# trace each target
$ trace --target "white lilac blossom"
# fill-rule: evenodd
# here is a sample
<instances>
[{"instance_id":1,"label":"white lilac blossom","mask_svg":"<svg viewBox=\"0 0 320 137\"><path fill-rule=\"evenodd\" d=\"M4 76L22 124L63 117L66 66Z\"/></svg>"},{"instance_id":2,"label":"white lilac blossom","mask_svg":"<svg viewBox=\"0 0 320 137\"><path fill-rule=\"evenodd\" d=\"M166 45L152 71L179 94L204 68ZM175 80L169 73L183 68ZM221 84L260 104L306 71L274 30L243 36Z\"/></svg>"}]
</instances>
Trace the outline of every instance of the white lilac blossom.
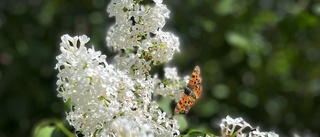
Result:
<instances>
[{"instance_id":1,"label":"white lilac blossom","mask_svg":"<svg viewBox=\"0 0 320 137\"><path fill-rule=\"evenodd\" d=\"M95 51L94 47L88 49L86 46L90 39L86 35L73 37L64 34L61 39L60 49L62 53L57 56L58 63L55 68L59 70L57 84L58 96L63 98L65 102L70 101L71 105L71 109L67 114L67 120L77 131L86 136L172 136L179 135L179 127L176 120L168 117L165 112L161 111L157 103L151 99L154 94L160 94L160 92L153 93L156 91L161 91L161 95L172 96L178 92L179 86L172 86L168 89L164 88L163 82L156 76L151 76L149 72L152 66L157 64L164 63L172 59L173 53L178 50L179 43L178 38L171 33L162 31L162 28L165 24L165 18L169 18L169 11L165 5L161 4L162 0L155 0L153 5L140 5L136 1L130 0L112 0L107 9L111 16L115 16L117 22L108 30L107 41L108 46L112 47L116 50L125 50L124 54L117 56L112 64L106 62L106 56L99 51ZM169 72L164 79L170 79L178 82L180 79L177 74L176 69Z\"/></svg>"},{"instance_id":2,"label":"white lilac blossom","mask_svg":"<svg viewBox=\"0 0 320 137\"><path fill-rule=\"evenodd\" d=\"M106 62L106 56L97 51L92 48L85 47L85 44L89 41L89 37L83 36L70 37L69 35L63 35L60 46L61 54L57 56L58 64L57 62L56 67L59 71L57 84L59 93L58 96L63 98L64 101L71 100L72 109L67 114L67 120L76 130L87 136L170 136L179 135L178 126L176 120L166 117L166 113L160 110L156 102L151 99L152 93L156 88L155 84L160 82L156 77L147 76L142 78L138 75L136 77L127 73Z\"/></svg>"},{"instance_id":3,"label":"white lilac blossom","mask_svg":"<svg viewBox=\"0 0 320 137\"><path fill-rule=\"evenodd\" d=\"M220 125L221 129L221 137L227 137L231 136L238 137L279 137L279 135L273 132L261 132L260 133L259 128L252 128L252 126L248 123L244 121L240 116L240 118L236 118L234 119L229 116L228 116L224 119L222 119L222 121ZM244 128L245 129L248 128L251 130L248 132L243 132Z\"/></svg>"},{"instance_id":4,"label":"white lilac blossom","mask_svg":"<svg viewBox=\"0 0 320 137\"><path fill-rule=\"evenodd\" d=\"M179 51L179 42L178 37L169 32L162 31L162 29L165 24L165 18L169 18L169 11L166 6L162 4L162 0L154 0L154 3L142 5L132 0L112 0L108 6L108 10L110 17L115 16L116 23L109 29L107 37L107 45L115 50L125 50L125 55L120 55L115 58L115 64L119 69L126 70L131 70L133 74L147 75L153 65L161 64L167 62L172 59L173 55L175 51Z\"/></svg>"}]
</instances>

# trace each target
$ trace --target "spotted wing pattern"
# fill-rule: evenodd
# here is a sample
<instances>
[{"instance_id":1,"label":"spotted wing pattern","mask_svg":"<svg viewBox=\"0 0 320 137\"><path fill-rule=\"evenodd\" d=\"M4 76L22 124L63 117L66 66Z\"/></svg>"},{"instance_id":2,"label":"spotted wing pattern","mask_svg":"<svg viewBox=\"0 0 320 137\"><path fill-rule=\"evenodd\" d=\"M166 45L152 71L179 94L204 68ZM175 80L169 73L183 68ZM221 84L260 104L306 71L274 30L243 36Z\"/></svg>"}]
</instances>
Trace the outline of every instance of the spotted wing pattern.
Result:
<instances>
[{"instance_id":1,"label":"spotted wing pattern","mask_svg":"<svg viewBox=\"0 0 320 137\"><path fill-rule=\"evenodd\" d=\"M184 92L183 95L180 100L177 104L174 111L174 114L184 114L188 113L195 101L200 97L202 90L202 88L201 83L202 79L200 75L200 67L198 66L196 66L194 70L187 86L187 87L184 88Z\"/></svg>"}]
</instances>

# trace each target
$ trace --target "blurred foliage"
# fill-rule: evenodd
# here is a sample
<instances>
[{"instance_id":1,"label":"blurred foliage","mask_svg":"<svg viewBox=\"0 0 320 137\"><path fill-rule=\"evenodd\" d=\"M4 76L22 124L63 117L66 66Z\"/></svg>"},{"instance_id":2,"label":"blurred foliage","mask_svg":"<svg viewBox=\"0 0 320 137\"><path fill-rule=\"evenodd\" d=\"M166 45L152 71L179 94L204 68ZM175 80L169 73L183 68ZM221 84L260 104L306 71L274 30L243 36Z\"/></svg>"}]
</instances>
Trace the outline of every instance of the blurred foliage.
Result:
<instances>
[{"instance_id":1,"label":"blurred foliage","mask_svg":"<svg viewBox=\"0 0 320 137\"><path fill-rule=\"evenodd\" d=\"M273 130L283 136L292 136L293 131L302 134L308 134L316 136L320 130L320 20L320 1L302 0L287 0L277 1L269 0L165 0L164 2L171 11L165 30L174 32L180 39L181 44L180 52L175 55L169 66L176 66L179 70L181 76L189 75L195 65L200 65L202 70L204 93L202 97L185 117L186 122L180 117L186 126L182 132L187 133L191 129L219 134L219 121L227 115L234 117L242 117L253 126L259 126L262 131ZM99 0L71 0L67 1L59 0L50 1L32 0L0 1L0 133L0 137L23 136L31 135L35 125L44 119L53 118L64 119L65 114L63 101L57 95L55 82L57 72L53 69L56 62L55 57L59 52L60 35L64 34L77 35L85 34L91 38L90 44L107 55L110 60L115 54L105 46L106 29L115 20L106 14L106 7L109 1ZM164 100L161 104L169 104ZM50 126L46 130L52 131Z\"/></svg>"}]
</instances>

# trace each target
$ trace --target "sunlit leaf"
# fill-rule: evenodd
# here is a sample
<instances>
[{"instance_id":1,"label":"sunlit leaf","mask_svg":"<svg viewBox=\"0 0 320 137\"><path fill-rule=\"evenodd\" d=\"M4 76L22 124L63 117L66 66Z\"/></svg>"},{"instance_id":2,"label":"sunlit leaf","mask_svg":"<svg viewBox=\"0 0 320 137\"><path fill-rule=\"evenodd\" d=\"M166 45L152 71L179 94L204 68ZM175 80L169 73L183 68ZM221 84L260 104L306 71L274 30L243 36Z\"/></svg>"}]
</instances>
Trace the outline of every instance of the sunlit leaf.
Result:
<instances>
[{"instance_id":1,"label":"sunlit leaf","mask_svg":"<svg viewBox=\"0 0 320 137\"><path fill-rule=\"evenodd\" d=\"M46 125L42 126L44 125L38 125L38 128L37 126L34 132L33 137L51 137L52 134L55 128L54 126Z\"/></svg>"}]
</instances>

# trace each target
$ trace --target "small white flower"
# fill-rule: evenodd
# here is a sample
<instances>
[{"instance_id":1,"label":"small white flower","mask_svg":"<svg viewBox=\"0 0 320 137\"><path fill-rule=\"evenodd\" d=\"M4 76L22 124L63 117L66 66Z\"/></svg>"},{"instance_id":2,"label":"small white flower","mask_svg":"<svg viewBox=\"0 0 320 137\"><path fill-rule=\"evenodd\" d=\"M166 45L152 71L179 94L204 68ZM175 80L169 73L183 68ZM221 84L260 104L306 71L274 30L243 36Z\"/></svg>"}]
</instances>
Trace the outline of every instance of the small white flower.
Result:
<instances>
[{"instance_id":1,"label":"small white flower","mask_svg":"<svg viewBox=\"0 0 320 137\"><path fill-rule=\"evenodd\" d=\"M180 80L180 78L177 74L177 70L174 66L174 68L169 68L167 67L164 69L165 73L165 78L171 80Z\"/></svg>"},{"instance_id":2,"label":"small white flower","mask_svg":"<svg viewBox=\"0 0 320 137\"><path fill-rule=\"evenodd\" d=\"M169 68L167 67L163 70L165 71L164 80L160 83L159 84L154 93L157 94L173 99L176 101L178 101L181 97L184 92L183 91L183 87L185 87L188 80L185 79L189 79L189 76L185 77L182 81L181 79L178 75L177 73L177 69L175 68Z\"/></svg>"},{"instance_id":3,"label":"small white flower","mask_svg":"<svg viewBox=\"0 0 320 137\"><path fill-rule=\"evenodd\" d=\"M234 136L239 137L279 137L278 134L277 134L273 132L261 132L257 129L259 128L253 129L250 124L246 122L240 117L241 118L236 118L234 119L229 116L228 116L224 119L222 119L221 125L220 123L222 137ZM248 133L243 133L243 129L245 129L245 128L249 128L252 130ZM236 127L238 130L235 131Z\"/></svg>"},{"instance_id":4,"label":"small white flower","mask_svg":"<svg viewBox=\"0 0 320 137\"><path fill-rule=\"evenodd\" d=\"M271 131L269 132L261 132L260 133L259 128L257 128L253 129L249 134L249 137L279 137L279 135Z\"/></svg>"},{"instance_id":5,"label":"small white flower","mask_svg":"<svg viewBox=\"0 0 320 137\"><path fill-rule=\"evenodd\" d=\"M114 120L111 125L112 130L116 133L116 135L127 137L135 136L152 137L154 136L154 132L152 128L147 124L144 124L140 122L142 120L131 118L119 118L115 120Z\"/></svg>"},{"instance_id":6,"label":"small white flower","mask_svg":"<svg viewBox=\"0 0 320 137\"><path fill-rule=\"evenodd\" d=\"M154 0L154 2L158 3L162 3L164 1L162 0Z\"/></svg>"}]
</instances>

